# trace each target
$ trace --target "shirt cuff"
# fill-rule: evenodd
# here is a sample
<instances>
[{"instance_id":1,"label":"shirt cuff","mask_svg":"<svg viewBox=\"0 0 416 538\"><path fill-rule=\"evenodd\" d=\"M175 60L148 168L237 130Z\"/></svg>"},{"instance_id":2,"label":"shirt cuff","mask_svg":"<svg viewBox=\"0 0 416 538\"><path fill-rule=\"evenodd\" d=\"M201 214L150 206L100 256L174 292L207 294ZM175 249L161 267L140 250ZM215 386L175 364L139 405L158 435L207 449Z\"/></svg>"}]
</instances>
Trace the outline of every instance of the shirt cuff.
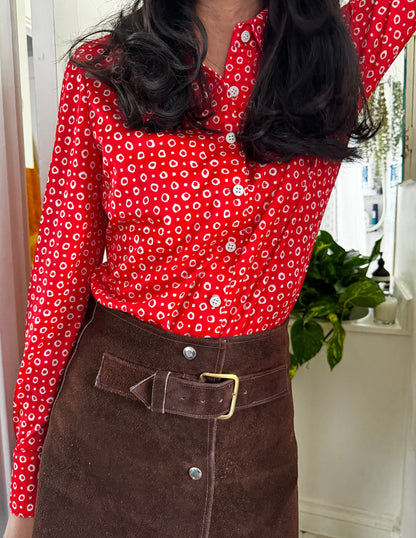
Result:
<instances>
[{"instance_id":1,"label":"shirt cuff","mask_svg":"<svg viewBox=\"0 0 416 538\"><path fill-rule=\"evenodd\" d=\"M10 502L9 504L11 512L15 515L21 517L34 517L37 491L38 474L40 459L40 452L19 450L15 450L13 456L13 462L11 482Z\"/></svg>"}]
</instances>

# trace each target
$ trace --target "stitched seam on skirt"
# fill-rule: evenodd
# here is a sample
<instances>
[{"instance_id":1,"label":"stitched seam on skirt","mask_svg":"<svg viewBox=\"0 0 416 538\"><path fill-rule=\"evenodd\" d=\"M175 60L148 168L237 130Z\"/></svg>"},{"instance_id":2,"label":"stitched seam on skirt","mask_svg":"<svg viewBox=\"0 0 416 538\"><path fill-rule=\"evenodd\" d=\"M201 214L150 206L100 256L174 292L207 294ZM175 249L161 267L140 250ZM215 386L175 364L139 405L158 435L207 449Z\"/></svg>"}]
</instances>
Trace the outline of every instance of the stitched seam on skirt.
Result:
<instances>
[{"instance_id":1,"label":"stitched seam on skirt","mask_svg":"<svg viewBox=\"0 0 416 538\"><path fill-rule=\"evenodd\" d=\"M201 534L201 538L208 538L210 529L212 513L215 485L215 454L216 436L217 422L215 419L208 422L207 449L207 490L202 529ZM210 435L211 425L212 427L212 436Z\"/></svg>"},{"instance_id":2,"label":"stitched seam on skirt","mask_svg":"<svg viewBox=\"0 0 416 538\"><path fill-rule=\"evenodd\" d=\"M186 343L181 337L185 339L189 337L182 335L167 331L173 337L168 337L163 335L158 332L166 330L159 327L146 328L142 325L146 325L146 322L137 318L136 318L141 324L139 325L134 322L127 319L121 314L127 315L127 313L123 312L118 313L119 311L105 307L100 302L99 304L108 314L118 318L123 322L133 326L145 332L149 333L153 335L157 334L158 337L171 342L176 342L182 344ZM210 349L215 349L216 345L218 345L218 342L212 341L212 345L197 344L201 347L204 347ZM200 339L202 343L206 338L201 337ZM209 340L218 340L217 338L213 339L210 338ZM157 331L153 331L152 328L159 330ZM191 337L189 338L200 338L198 337ZM176 335L178 339L175 338Z\"/></svg>"},{"instance_id":3,"label":"stitched seam on skirt","mask_svg":"<svg viewBox=\"0 0 416 538\"><path fill-rule=\"evenodd\" d=\"M211 522L214 496L215 480L215 445L216 439L217 419L210 419L208 422L207 458L207 489L206 500L201 538L209 538L209 534ZM215 368L215 373L221 373L223 370L225 359L227 340L222 340L218 349L217 360ZM210 432L211 424L213 429L212 450L210 446Z\"/></svg>"},{"instance_id":4,"label":"stitched seam on skirt","mask_svg":"<svg viewBox=\"0 0 416 538\"><path fill-rule=\"evenodd\" d=\"M217 359L214 373L222 373L222 369L224 361L223 357L225 352L226 344L225 340L224 342L223 340L218 348L217 353ZM221 366L219 366L220 360L221 362Z\"/></svg>"},{"instance_id":5,"label":"stitched seam on skirt","mask_svg":"<svg viewBox=\"0 0 416 538\"><path fill-rule=\"evenodd\" d=\"M274 332L282 331L284 325L288 320L288 318L279 325L267 331L245 335L228 336L218 337L195 337L178 334L156 326L151 326L151 328L147 328L142 326L147 324L146 322L138 318L134 318L141 324L137 325L134 321L130 321L124 317L128 315L134 317L134 315L123 311L120 311L106 307L97 301L96 302L103 310L109 314L118 318L124 322L134 326L152 334L158 334L159 337L169 341L173 341L179 343L184 343L184 339L188 339L193 340L197 339L203 341L207 340L211 342L210 346L202 343L198 343L199 346L213 349L221 340L228 343L236 344L268 337ZM166 337L159 333L165 331L172 335L172 337ZM176 335L178 339L175 338Z\"/></svg>"},{"instance_id":6,"label":"stitched seam on skirt","mask_svg":"<svg viewBox=\"0 0 416 538\"><path fill-rule=\"evenodd\" d=\"M165 382L164 391L163 404L162 409L162 413L165 413L165 407L167 392L167 385L169 377L171 374L171 372L169 371L166 377Z\"/></svg>"},{"instance_id":7,"label":"stitched seam on skirt","mask_svg":"<svg viewBox=\"0 0 416 538\"><path fill-rule=\"evenodd\" d=\"M205 522L206 518L207 507L209 500L210 487L209 472L209 458L210 436L210 421L207 424L207 445L206 464L207 480L206 487L206 491L204 511L202 522L201 533L201 538L205 538L206 534L205 530L206 526Z\"/></svg>"},{"instance_id":8,"label":"stitched seam on skirt","mask_svg":"<svg viewBox=\"0 0 416 538\"><path fill-rule=\"evenodd\" d=\"M289 319L289 317L277 326L269 330L251 334L238 336L237 337L229 336L221 337L227 340L227 345L238 345L239 341L234 338L242 338L245 336L254 340L260 338L266 339L267 338L271 338L276 335L273 333L282 333L279 338L286 338L286 332L284 329L285 325L287 330L288 323ZM244 342L241 339L240 343ZM285 342L280 342L281 345Z\"/></svg>"},{"instance_id":9,"label":"stitched seam on skirt","mask_svg":"<svg viewBox=\"0 0 416 538\"><path fill-rule=\"evenodd\" d=\"M62 390L69 366L78 349L79 343L83 335L87 328L92 322L94 319L97 307L97 301L95 301L94 308L91 318L85 325L77 339L76 344L66 365L65 370L62 377L60 385L49 413L49 418L55 406L59 396Z\"/></svg>"}]
</instances>

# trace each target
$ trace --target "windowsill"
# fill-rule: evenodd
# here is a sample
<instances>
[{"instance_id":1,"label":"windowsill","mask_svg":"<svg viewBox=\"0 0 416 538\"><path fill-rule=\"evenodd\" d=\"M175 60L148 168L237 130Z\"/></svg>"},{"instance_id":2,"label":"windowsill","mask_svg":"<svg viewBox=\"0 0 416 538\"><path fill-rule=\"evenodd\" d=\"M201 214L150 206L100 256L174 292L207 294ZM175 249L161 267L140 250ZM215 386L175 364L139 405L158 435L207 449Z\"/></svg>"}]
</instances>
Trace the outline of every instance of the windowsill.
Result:
<instances>
[{"instance_id":1,"label":"windowsill","mask_svg":"<svg viewBox=\"0 0 416 538\"><path fill-rule=\"evenodd\" d=\"M374 316L372 308L370 314L364 318L348 323L346 326L347 331L354 332L361 332L396 335L402 335L409 336L412 332L413 297L404 281L399 278L394 278L393 283L393 294L398 300L398 309L396 317L396 323L392 325L385 325L379 324L374 321Z\"/></svg>"},{"instance_id":2,"label":"windowsill","mask_svg":"<svg viewBox=\"0 0 416 538\"><path fill-rule=\"evenodd\" d=\"M413 297L407 287L404 281L399 278L394 278L393 294L398 300L398 309L396 319L396 323L392 325L387 325L379 324L374 321L373 311L371 308L369 314L365 317L358 320L344 321L343 326L346 332L357 333L367 333L384 334L402 336L408 336L412 334ZM330 328L329 321L326 325ZM294 320L290 320L290 326Z\"/></svg>"}]
</instances>

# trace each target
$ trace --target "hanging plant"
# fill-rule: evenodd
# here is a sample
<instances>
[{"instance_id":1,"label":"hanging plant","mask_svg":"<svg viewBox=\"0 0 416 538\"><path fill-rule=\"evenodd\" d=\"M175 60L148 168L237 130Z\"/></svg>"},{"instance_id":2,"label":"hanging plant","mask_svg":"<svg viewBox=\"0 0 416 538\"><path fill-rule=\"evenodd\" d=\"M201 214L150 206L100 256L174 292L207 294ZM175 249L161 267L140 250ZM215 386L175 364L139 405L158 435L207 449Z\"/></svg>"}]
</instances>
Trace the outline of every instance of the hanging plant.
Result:
<instances>
[{"instance_id":1,"label":"hanging plant","mask_svg":"<svg viewBox=\"0 0 416 538\"><path fill-rule=\"evenodd\" d=\"M393 81L389 80L380 83L370 97L368 101L373 118L376 123L381 122L382 126L377 135L369 140L363 143L363 155L368 162L373 164L375 180L376 185L381 185L387 172L387 160L390 152L393 162L397 162L401 154L401 149L403 122L403 83L400 81ZM391 86L392 98L392 106L388 108L386 97L386 85Z\"/></svg>"},{"instance_id":2,"label":"hanging plant","mask_svg":"<svg viewBox=\"0 0 416 538\"><path fill-rule=\"evenodd\" d=\"M386 100L384 83L380 83L369 99L370 108L372 112L374 120L378 123L382 123L381 129L376 136L367 141L364 146L368 162L374 160L375 170L375 184L381 185L386 173L387 163L387 158L390 147L389 124L389 117Z\"/></svg>"},{"instance_id":3,"label":"hanging plant","mask_svg":"<svg viewBox=\"0 0 416 538\"><path fill-rule=\"evenodd\" d=\"M404 118L403 97L404 99L403 84L399 81L393 81L393 102L392 125L392 157L394 162L397 162L402 155L402 147L403 125Z\"/></svg>"}]
</instances>

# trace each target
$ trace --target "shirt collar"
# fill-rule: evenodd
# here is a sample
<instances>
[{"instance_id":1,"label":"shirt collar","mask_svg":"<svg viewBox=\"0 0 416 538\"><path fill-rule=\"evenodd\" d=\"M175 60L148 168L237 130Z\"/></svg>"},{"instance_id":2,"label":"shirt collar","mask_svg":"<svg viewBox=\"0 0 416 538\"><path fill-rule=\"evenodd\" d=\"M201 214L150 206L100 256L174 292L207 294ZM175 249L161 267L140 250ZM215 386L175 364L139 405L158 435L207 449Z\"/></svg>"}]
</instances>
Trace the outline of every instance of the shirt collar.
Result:
<instances>
[{"instance_id":1,"label":"shirt collar","mask_svg":"<svg viewBox=\"0 0 416 538\"><path fill-rule=\"evenodd\" d=\"M253 34L261 50L267 20L268 16L268 7L267 7L264 9L251 19L247 21L238 24L237 26L241 29L245 27L250 26Z\"/></svg>"}]
</instances>

